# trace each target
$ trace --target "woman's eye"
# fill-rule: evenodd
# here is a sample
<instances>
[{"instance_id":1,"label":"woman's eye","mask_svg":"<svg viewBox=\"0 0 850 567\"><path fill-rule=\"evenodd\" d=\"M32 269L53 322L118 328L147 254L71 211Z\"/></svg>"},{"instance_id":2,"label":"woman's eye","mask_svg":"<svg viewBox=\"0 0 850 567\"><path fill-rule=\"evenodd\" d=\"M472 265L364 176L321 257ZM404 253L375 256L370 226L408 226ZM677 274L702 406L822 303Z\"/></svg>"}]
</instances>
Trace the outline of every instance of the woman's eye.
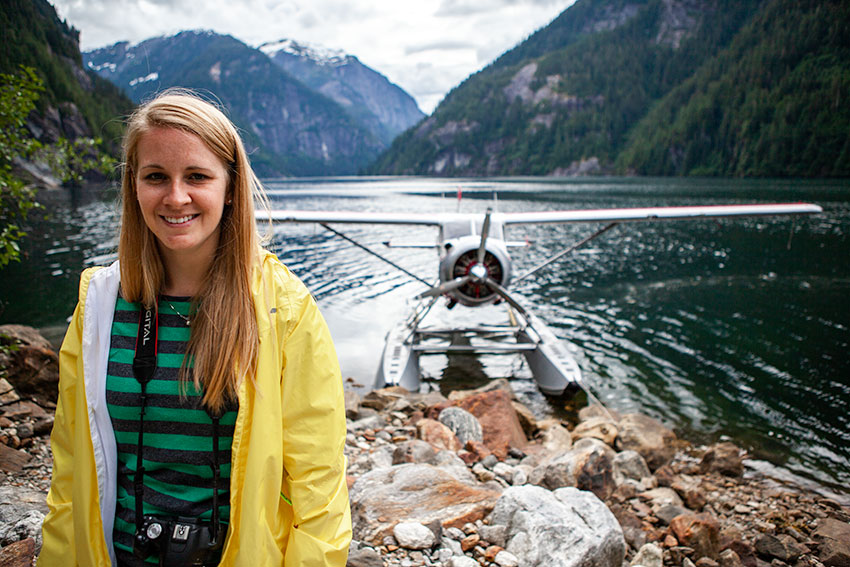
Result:
<instances>
[{"instance_id":1,"label":"woman's eye","mask_svg":"<svg viewBox=\"0 0 850 567\"><path fill-rule=\"evenodd\" d=\"M165 178L164 174L158 172L154 172L148 174L144 177L145 181L152 182L156 182L164 180Z\"/></svg>"},{"instance_id":2,"label":"woman's eye","mask_svg":"<svg viewBox=\"0 0 850 567\"><path fill-rule=\"evenodd\" d=\"M200 173L193 173L189 175L189 179L192 181L203 181L209 178L205 175Z\"/></svg>"}]
</instances>

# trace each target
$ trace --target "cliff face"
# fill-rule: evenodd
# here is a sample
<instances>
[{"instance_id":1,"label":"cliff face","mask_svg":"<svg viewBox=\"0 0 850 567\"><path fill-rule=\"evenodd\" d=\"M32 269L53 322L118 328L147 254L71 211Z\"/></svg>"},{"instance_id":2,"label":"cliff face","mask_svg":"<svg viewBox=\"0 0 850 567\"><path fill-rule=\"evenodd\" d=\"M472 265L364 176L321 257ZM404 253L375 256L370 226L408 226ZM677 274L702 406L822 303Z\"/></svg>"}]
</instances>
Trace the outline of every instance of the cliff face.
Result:
<instances>
[{"instance_id":1,"label":"cliff face","mask_svg":"<svg viewBox=\"0 0 850 567\"><path fill-rule=\"evenodd\" d=\"M356 57L337 51L322 50L299 44L291 39L260 45L260 50L267 54L274 63L307 86L335 101L357 122L363 125L387 146L397 135L418 122L424 117L412 97L381 74L361 63Z\"/></svg>"},{"instance_id":2,"label":"cliff face","mask_svg":"<svg viewBox=\"0 0 850 567\"><path fill-rule=\"evenodd\" d=\"M506 175L559 175L579 173L631 173L675 175L850 175L850 146L846 142L850 113L842 104L827 104L850 95L850 49L838 39L850 23L850 8L841 2L802 3L785 0L579 0L548 25L455 88L428 119L399 137L368 172L378 174L423 174L457 176Z\"/></svg>"},{"instance_id":3,"label":"cliff face","mask_svg":"<svg viewBox=\"0 0 850 567\"><path fill-rule=\"evenodd\" d=\"M172 37L151 39L134 46L122 43L83 54L85 65L124 89L136 101L141 101L168 87L177 86L190 88L208 93L228 108L232 119L243 131L246 142L254 153L253 162L261 175L329 175L353 173L373 159L384 146L379 139L349 116L341 106L329 98L312 90L279 68L263 53L231 37L208 32L182 32Z\"/></svg>"},{"instance_id":4,"label":"cliff face","mask_svg":"<svg viewBox=\"0 0 850 567\"><path fill-rule=\"evenodd\" d=\"M27 126L34 137L43 142L54 143L61 137L72 140L85 136L103 137L113 154L118 146L111 141L120 139L120 125L115 123L114 118L126 113L133 104L107 81L84 69L79 48L79 32L60 21L53 7L44 0L11 0L0 5L0 73L16 73L21 65L32 67L44 83L44 90L38 102L38 109L28 117Z\"/></svg>"}]
</instances>

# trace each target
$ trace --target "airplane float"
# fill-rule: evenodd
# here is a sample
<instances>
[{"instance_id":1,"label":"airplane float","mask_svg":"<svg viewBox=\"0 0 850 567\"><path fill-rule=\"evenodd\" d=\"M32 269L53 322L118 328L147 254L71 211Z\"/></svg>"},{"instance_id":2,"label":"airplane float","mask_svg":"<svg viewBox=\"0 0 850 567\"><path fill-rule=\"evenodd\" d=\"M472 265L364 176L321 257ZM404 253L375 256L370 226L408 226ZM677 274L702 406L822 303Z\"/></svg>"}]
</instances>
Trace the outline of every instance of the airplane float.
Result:
<instances>
[{"instance_id":1,"label":"airplane float","mask_svg":"<svg viewBox=\"0 0 850 567\"><path fill-rule=\"evenodd\" d=\"M380 213L282 210L258 211L257 218L278 223L316 223L340 237L371 254L426 286L410 315L400 321L388 332L374 387L398 385L412 391L420 391L419 356L425 354L443 353L522 353L539 388L546 395L557 396L580 388L593 395L583 383L580 369L566 344L539 318L530 312L520 299L507 290L510 284L521 281L624 222L688 219L711 219L748 216L803 215L822 213L821 206L807 203L630 208L503 213L487 209L486 213ZM431 283L329 225L349 223L369 224L423 225L437 227L438 235L436 244L426 246L436 248L439 255L439 279ZM514 276L508 248L527 244L505 240L505 226L540 223L607 223L599 229L521 274ZM424 320L439 297L445 297L449 308L458 304L472 308L501 303L507 304L509 324L450 328L437 328L424 325ZM464 336L464 341L451 340Z\"/></svg>"}]
</instances>

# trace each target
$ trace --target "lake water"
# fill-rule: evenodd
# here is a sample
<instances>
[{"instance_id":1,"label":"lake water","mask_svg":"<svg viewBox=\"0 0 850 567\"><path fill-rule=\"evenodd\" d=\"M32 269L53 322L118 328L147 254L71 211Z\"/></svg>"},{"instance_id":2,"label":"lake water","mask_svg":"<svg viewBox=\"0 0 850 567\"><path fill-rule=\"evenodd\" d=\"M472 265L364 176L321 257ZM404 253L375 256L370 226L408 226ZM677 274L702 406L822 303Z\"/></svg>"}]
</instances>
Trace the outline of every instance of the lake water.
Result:
<instances>
[{"instance_id":1,"label":"lake water","mask_svg":"<svg viewBox=\"0 0 850 567\"><path fill-rule=\"evenodd\" d=\"M579 347L579 363L591 389L606 405L621 412L640 411L660 419L686 438L699 443L728 438L751 451L759 466L776 475L792 476L847 496L850 483L850 240L850 186L849 182L679 179L520 179L474 180L406 178L267 180L274 208L329 210L449 212L458 210L457 187L463 187L462 211L483 212L490 205L503 212L587 208L807 201L822 205L825 213L816 217L686 221L623 224L512 289L527 299L560 337ZM315 293L335 337L344 376L355 386L372 384L387 329L408 310L409 300L425 286L317 226L289 225L277 228L270 246ZM91 192L45 194L51 216L34 224L25 248L30 261L0 271L1 322L28 323L58 337L73 307L79 270L86 265L111 261L115 249L117 218L115 202ZM536 392L522 358L502 355L479 358L432 356L422 360L427 385L445 390L476 385L492 377L513 376L519 395L539 413L562 415L564 400L547 399ZM433 228L345 225L338 228L428 281L437 277L434 250L383 247L383 242L434 244L436 235ZM531 243L511 251L516 275L594 231L599 225L548 225L511 228L507 238ZM433 314L447 322L494 318L497 308L457 309Z\"/></svg>"}]
</instances>

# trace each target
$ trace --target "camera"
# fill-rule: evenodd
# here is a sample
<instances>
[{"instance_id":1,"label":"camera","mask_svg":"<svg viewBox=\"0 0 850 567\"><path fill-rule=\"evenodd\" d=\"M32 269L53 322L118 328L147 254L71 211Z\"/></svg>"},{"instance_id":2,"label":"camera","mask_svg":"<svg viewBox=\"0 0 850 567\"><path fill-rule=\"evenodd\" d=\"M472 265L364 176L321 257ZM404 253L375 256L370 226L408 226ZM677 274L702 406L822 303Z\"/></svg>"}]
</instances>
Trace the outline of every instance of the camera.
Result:
<instances>
[{"instance_id":1,"label":"camera","mask_svg":"<svg viewBox=\"0 0 850 567\"><path fill-rule=\"evenodd\" d=\"M160 567L196 566L203 567L213 567L219 564L224 541L226 527L220 524L216 531L209 522L201 522L194 518L178 518L174 520L164 520L151 516L144 516L142 523L134 535L133 552L136 557L143 559L151 556L158 557Z\"/></svg>"}]
</instances>

